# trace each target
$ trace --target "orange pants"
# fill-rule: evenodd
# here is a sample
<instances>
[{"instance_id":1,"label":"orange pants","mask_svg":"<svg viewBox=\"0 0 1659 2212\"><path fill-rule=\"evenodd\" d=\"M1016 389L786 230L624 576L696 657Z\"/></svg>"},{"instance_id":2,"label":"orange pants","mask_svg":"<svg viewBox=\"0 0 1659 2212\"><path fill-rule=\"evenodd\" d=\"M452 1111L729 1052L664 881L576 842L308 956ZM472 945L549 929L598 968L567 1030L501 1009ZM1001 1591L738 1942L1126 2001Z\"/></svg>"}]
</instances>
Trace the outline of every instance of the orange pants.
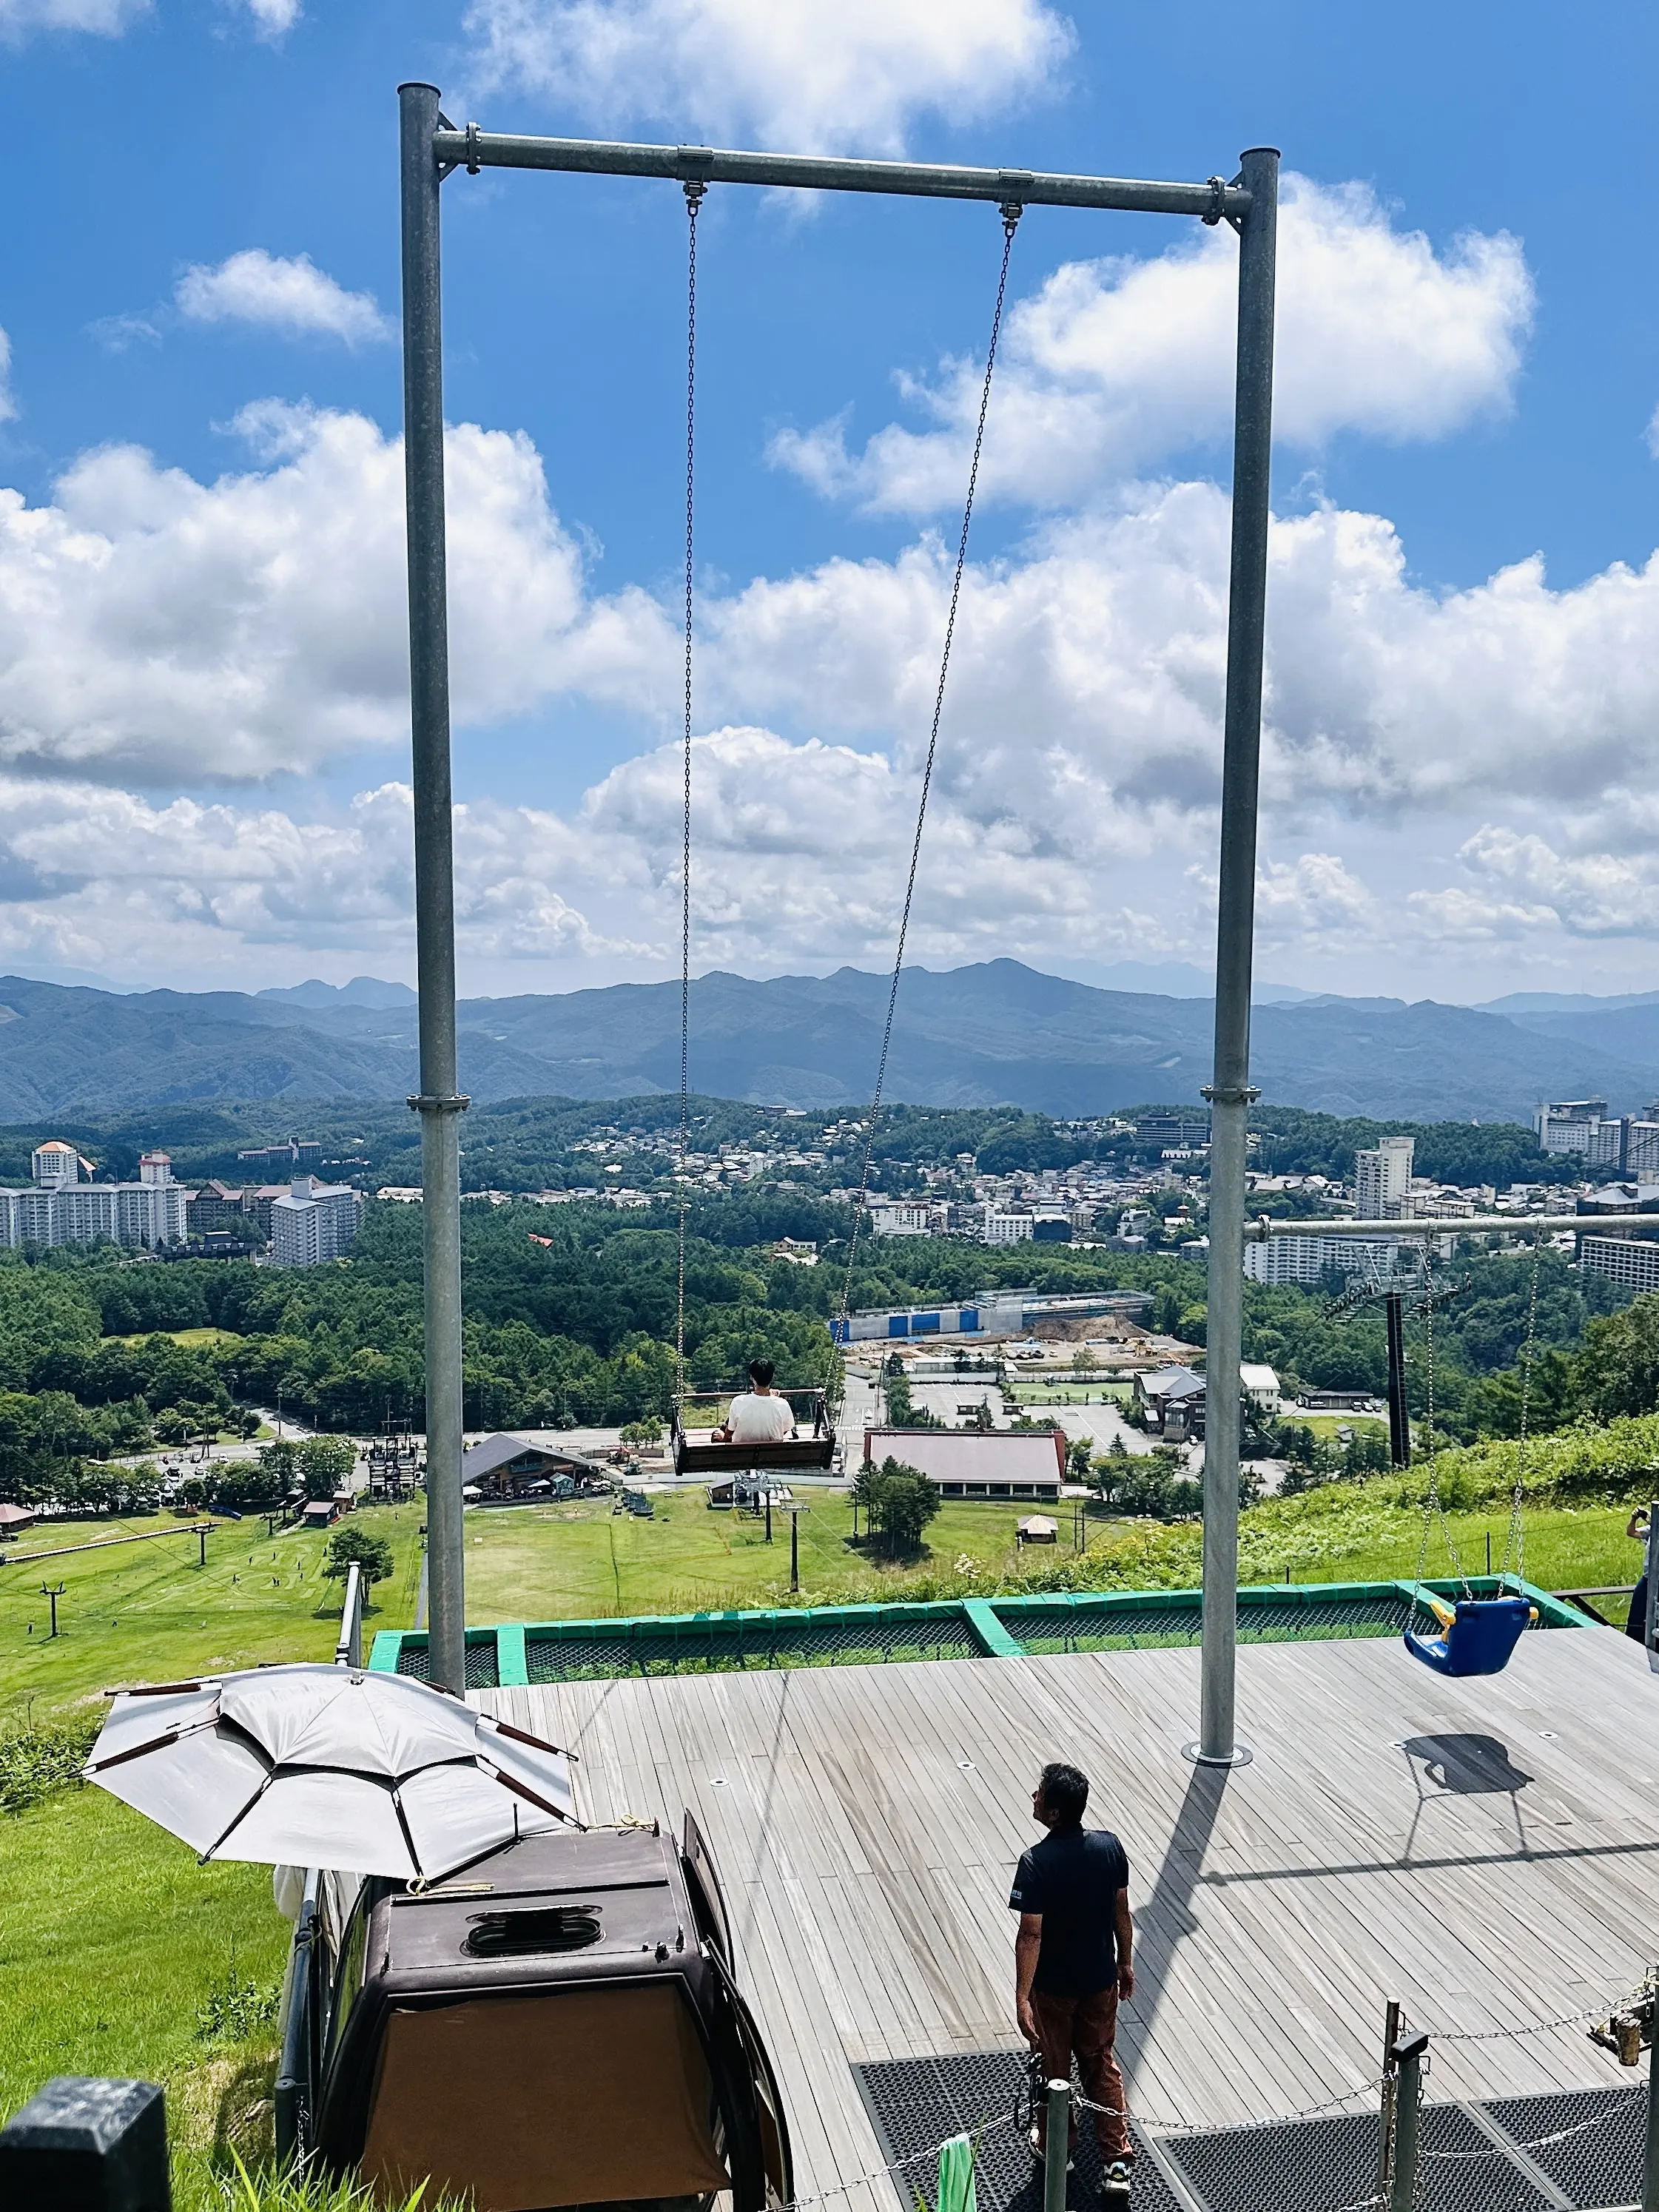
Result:
<instances>
[{"instance_id":1,"label":"orange pants","mask_svg":"<svg viewBox=\"0 0 1659 2212\"><path fill-rule=\"evenodd\" d=\"M1039 2032L1042 2056L1048 2079L1069 2079L1074 2055L1083 2092L1095 2105L1106 2108L1093 2115L1103 2159L1133 2156L1127 2118L1123 2081L1114 2052L1117 1998L1115 1984L1082 1998L1034 1992L1030 2000ZM1074 2146L1078 2133L1075 2106L1068 2134ZM1046 2136L1046 2114L1038 2116L1039 2142Z\"/></svg>"}]
</instances>

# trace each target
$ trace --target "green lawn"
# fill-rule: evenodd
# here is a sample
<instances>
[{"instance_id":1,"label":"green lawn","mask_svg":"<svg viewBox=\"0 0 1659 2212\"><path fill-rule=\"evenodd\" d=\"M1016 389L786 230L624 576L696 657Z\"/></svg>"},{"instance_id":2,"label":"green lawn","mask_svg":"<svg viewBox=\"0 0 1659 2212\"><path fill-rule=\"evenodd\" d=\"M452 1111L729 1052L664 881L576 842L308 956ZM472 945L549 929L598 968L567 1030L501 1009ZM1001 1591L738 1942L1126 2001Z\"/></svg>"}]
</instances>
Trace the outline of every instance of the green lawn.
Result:
<instances>
[{"instance_id":1,"label":"green lawn","mask_svg":"<svg viewBox=\"0 0 1659 2212\"><path fill-rule=\"evenodd\" d=\"M783 1515L774 1516L775 1542L768 1547L762 1522L709 1509L695 1495L657 1497L652 1521L637 1520L592 1503L472 1511L465 1517L468 1616L474 1623L602 1617L768 1606L787 1598L789 1532ZM955 1580L967 1589L1060 1574L1069 1587L1161 1585L1198 1582L1202 1534L1196 1522L1170 1526L1094 1518L1085 1563L1073 1559L1070 1502L1062 1511L1058 1546L1016 1551L1013 1526L1030 1505L947 1503L928 1529L925 1555L904 1565L886 1564L851 1546L851 1507L844 1496L811 1492L800 1527L802 1597L818 1605L934 1593ZM1421 1514L1364 1487L1334 1484L1301 1498L1269 1501L1241 1516L1243 1580L1386 1580L1415 1574L1421 1541ZM1639 1553L1623 1536L1627 1508L1538 1509L1525 1517L1528 1577L1552 1589L1633 1580ZM1484 1573L1490 1533L1494 1570L1503 1565L1508 1517L1503 1506L1448 1516L1463 1571ZM1432 1579L1454 1572L1437 1526L1431 1531L1425 1572Z\"/></svg>"},{"instance_id":2,"label":"green lawn","mask_svg":"<svg viewBox=\"0 0 1659 2212\"><path fill-rule=\"evenodd\" d=\"M789 1533L787 1516L774 1514L774 1542L767 1546L763 1522L707 1507L701 1490L684 1495L657 1494L651 1521L617 1514L599 1503L477 1510L466 1515L468 1614L475 1622L580 1618L769 1605L788 1593ZM845 1494L803 1491L808 1510L799 1517L802 1589L820 1603L844 1598L878 1577L901 1594L907 1571L868 1559L850 1545L853 1515ZM928 1529L934 1569L967 1553L986 1565L1012 1553L1015 1521L1034 1506L948 1503ZM1069 1544L1070 1506L1064 1522Z\"/></svg>"},{"instance_id":3,"label":"green lawn","mask_svg":"<svg viewBox=\"0 0 1659 2212\"><path fill-rule=\"evenodd\" d=\"M131 1521L41 1523L5 1550L0 1571L0 1725L47 1713L115 1684L171 1680L198 1672L287 1659L331 1657L338 1631L343 1586L322 1577L325 1534L289 1530L270 1540L262 1516L217 1525L207 1539L207 1566L198 1566L198 1542L186 1523L160 1516ZM391 1535L398 1571L392 1582L377 1586L368 1626L406 1626L411 1621L419 1569L421 1506L369 1508L362 1525ZM149 1540L70 1553L31 1565L34 1553L167 1528ZM41 1584L64 1585L58 1604L59 1637L49 1639L50 1607Z\"/></svg>"},{"instance_id":4,"label":"green lawn","mask_svg":"<svg viewBox=\"0 0 1659 2212\"><path fill-rule=\"evenodd\" d=\"M55 2074L143 2078L164 2086L174 2160L176 2212L204 2212L224 2203L210 2175L213 2147L234 2142L246 2156L268 2155L276 2032L264 2027L240 2041L204 2035L200 2013L234 1975L269 1991L281 1976L289 1930L272 1905L269 1869L221 1863L200 1869L191 1850L94 1787L64 1792L19 1815L0 1818L0 1892L7 1899L0 1940L6 1998L0 2008L0 2115L7 2115Z\"/></svg>"},{"instance_id":5,"label":"green lawn","mask_svg":"<svg viewBox=\"0 0 1659 2212\"><path fill-rule=\"evenodd\" d=\"M152 1335L159 1334L180 1346L191 1349L206 1349L239 1345L245 1340L237 1333L208 1326L178 1330L147 1332L112 1338L111 1341L136 1344L148 1341Z\"/></svg>"}]
</instances>

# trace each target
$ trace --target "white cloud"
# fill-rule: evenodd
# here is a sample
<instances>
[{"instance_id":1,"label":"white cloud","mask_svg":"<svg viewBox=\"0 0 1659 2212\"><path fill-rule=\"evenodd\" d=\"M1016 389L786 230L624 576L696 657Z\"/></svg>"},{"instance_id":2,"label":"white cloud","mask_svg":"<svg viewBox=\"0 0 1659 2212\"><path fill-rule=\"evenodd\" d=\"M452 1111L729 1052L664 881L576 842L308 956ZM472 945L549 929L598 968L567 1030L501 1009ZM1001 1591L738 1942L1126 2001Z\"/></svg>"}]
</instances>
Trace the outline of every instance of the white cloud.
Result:
<instances>
[{"instance_id":1,"label":"white cloud","mask_svg":"<svg viewBox=\"0 0 1659 2212\"><path fill-rule=\"evenodd\" d=\"M682 135L727 142L746 137L786 150L900 153L914 119L929 112L957 124L1002 110L1052 87L1075 41L1069 23L1042 0L840 0L831 8L817 0L475 0L467 18L479 91L503 86L538 94L608 128L638 121L664 122Z\"/></svg>"},{"instance_id":2,"label":"white cloud","mask_svg":"<svg viewBox=\"0 0 1659 2212\"><path fill-rule=\"evenodd\" d=\"M244 0L249 13L253 20L258 35L274 43L281 40L292 28L302 14L301 0Z\"/></svg>"},{"instance_id":3,"label":"white cloud","mask_svg":"<svg viewBox=\"0 0 1659 2212\"><path fill-rule=\"evenodd\" d=\"M0 40L14 41L32 30L76 31L106 36L120 35L134 20L149 12L151 0L0 0Z\"/></svg>"},{"instance_id":4,"label":"white cloud","mask_svg":"<svg viewBox=\"0 0 1659 2212\"><path fill-rule=\"evenodd\" d=\"M291 258L274 256L262 247L238 251L216 267L191 264L177 281L174 302L185 319L202 323L240 322L289 334L333 336L350 345L391 337L392 326L370 294L349 292L303 254Z\"/></svg>"},{"instance_id":5,"label":"white cloud","mask_svg":"<svg viewBox=\"0 0 1659 2212\"><path fill-rule=\"evenodd\" d=\"M300 821L274 807L252 810L180 799L161 806L101 787L0 778L0 950L61 959L97 948L123 967L140 944L147 958L219 964L258 947L349 948L391 964L406 964L413 943L412 819L409 787L396 782L357 794L343 819ZM461 950L474 958L638 957L653 949L633 937L604 938L547 879L568 866L574 842L567 826L532 809L486 802L455 810L456 926Z\"/></svg>"},{"instance_id":6,"label":"white cloud","mask_svg":"<svg viewBox=\"0 0 1659 2212\"><path fill-rule=\"evenodd\" d=\"M129 446L89 453L59 483L52 505L30 508L15 491L0 492L0 763L118 779L236 780L313 767L361 746L402 740L408 728L402 447L363 418L271 404L246 410L240 422L267 466L204 484ZM596 610L585 605L579 554L549 512L539 458L524 437L459 426L447 438L453 643L457 716L479 721L509 716L577 682L637 705L652 677L641 658L662 620L648 601L627 593Z\"/></svg>"},{"instance_id":7,"label":"white cloud","mask_svg":"<svg viewBox=\"0 0 1659 2212\"><path fill-rule=\"evenodd\" d=\"M1401 233L1366 186L1322 187L1287 174L1280 219L1274 425L1279 442L1316 448L1344 429L1401 441L1435 438L1510 406L1534 295L1519 244L1509 236L1465 235L1439 256L1422 233ZM1227 437L1231 420L1237 247L1231 231L1201 229L1153 258L1065 264L1010 313L992 406L981 484L988 495L1068 507L1102 487L1180 451ZM904 392L933 418L933 428L884 427L854 456L846 449L847 416L775 438L771 456L825 493L853 496L870 508L923 514L960 503L979 401L982 362L949 361L933 385L904 380Z\"/></svg>"},{"instance_id":8,"label":"white cloud","mask_svg":"<svg viewBox=\"0 0 1659 2212\"><path fill-rule=\"evenodd\" d=\"M1555 927L1574 938L1659 937L1659 863L1648 852L1629 854L1602 852L1562 854L1538 833L1521 834L1511 829L1486 823L1461 847L1456 858L1474 881L1441 893L1420 892L1413 902L1421 912L1444 925L1505 939Z\"/></svg>"}]
</instances>

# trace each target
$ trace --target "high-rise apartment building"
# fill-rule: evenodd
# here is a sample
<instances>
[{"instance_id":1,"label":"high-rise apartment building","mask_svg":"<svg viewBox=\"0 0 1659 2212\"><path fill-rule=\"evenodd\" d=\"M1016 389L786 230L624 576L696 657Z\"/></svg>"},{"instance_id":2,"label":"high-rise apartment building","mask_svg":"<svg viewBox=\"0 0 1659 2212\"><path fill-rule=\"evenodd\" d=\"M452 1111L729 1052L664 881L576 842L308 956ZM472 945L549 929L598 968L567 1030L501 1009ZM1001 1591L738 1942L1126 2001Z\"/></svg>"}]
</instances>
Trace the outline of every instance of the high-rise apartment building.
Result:
<instances>
[{"instance_id":1,"label":"high-rise apartment building","mask_svg":"<svg viewBox=\"0 0 1659 2212\"><path fill-rule=\"evenodd\" d=\"M1639 1295L1659 1290L1659 1243L1644 1238L1585 1236L1577 1242L1581 1268L1605 1278L1618 1287Z\"/></svg>"},{"instance_id":2,"label":"high-rise apartment building","mask_svg":"<svg viewBox=\"0 0 1659 2212\"><path fill-rule=\"evenodd\" d=\"M1414 1139L1408 1136L1394 1135L1382 1138L1375 1149L1361 1150L1356 1153L1355 1188L1358 1217L1364 1220L1401 1218L1406 1212L1413 1169Z\"/></svg>"},{"instance_id":3,"label":"high-rise apartment building","mask_svg":"<svg viewBox=\"0 0 1659 2212\"><path fill-rule=\"evenodd\" d=\"M311 1176L295 1177L288 1194L273 1200L270 1208L270 1258L275 1266L295 1267L323 1264L342 1257L355 1240L365 1203L362 1193L349 1187L322 1185Z\"/></svg>"},{"instance_id":4,"label":"high-rise apartment building","mask_svg":"<svg viewBox=\"0 0 1659 2212\"><path fill-rule=\"evenodd\" d=\"M149 1249L185 1241L187 1191L173 1180L170 1158L164 1152L145 1155L137 1183L97 1183L89 1180L91 1169L72 1146L50 1139L32 1154L33 1187L0 1190L0 1248L32 1244L54 1246L106 1241Z\"/></svg>"},{"instance_id":5,"label":"high-rise apartment building","mask_svg":"<svg viewBox=\"0 0 1659 2212\"><path fill-rule=\"evenodd\" d=\"M1273 1236L1245 1244L1243 1262L1245 1279L1267 1285L1317 1284L1328 1272L1351 1273L1372 1266L1384 1277L1391 1277L1398 1268L1399 1238L1376 1238L1305 1236Z\"/></svg>"}]
</instances>

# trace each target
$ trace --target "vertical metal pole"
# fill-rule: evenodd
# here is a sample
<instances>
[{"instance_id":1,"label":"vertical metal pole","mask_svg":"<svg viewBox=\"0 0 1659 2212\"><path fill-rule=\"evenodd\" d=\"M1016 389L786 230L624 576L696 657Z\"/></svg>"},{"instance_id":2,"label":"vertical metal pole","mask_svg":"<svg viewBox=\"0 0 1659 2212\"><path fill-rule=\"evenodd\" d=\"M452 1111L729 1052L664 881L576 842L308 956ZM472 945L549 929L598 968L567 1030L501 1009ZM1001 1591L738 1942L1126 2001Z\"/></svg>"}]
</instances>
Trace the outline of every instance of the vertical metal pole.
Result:
<instances>
[{"instance_id":1,"label":"vertical metal pole","mask_svg":"<svg viewBox=\"0 0 1659 2212\"><path fill-rule=\"evenodd\" d=\"M1644 1628L1644 1645L1651 1662L1656 1648L1656 1628L1659 1622L1659 1499L1650 1502L1648 1536L1645 1550L1646 1601Z\"/></svg>"},{"instance_id":2,"label":"vertical metal pole","mask_svg":"<svg viewBox=\"0 0 1659 2212\"><path fill-rule=\"evenodd\" d=\"M433 148L440 94L428 84L400 86L405 459L420 1069L422 1164L430 1674L434 1683L459 1694L465 1688L465 1615L461 1486L462 1384L458 1115L467 1102L457 1094L454 948L443 435L439 176Z\"/></svg>"},{"instance_id":3,"label":"vertical metal pole","mask_svg":"<svg viewBox=\"0 0 1659 2212\"><path fill-rule=\"evenodd\" d=\"M1650 2048L1650 2069L1646 2112L1642 2212L1659 2212L1659 2008L1656 2009L1651 2026L1652 2040ZM1650 1983L1659 1988L1659 1968L1650 1969ZM1656 2008L1659 2008L1659 1999L1655 2000Z\"/></svg>"},{"instance_id":4,"label":"vertical metal pole","mask_svg":"<svg viewBox=\"0 0 1659 2212\"><path fill-rule=\"evenodd\" d=\"M1249 1756L1234 1741L1243 1223L1247 1153L1249 1022L1269 493L1279 153L1261 147L1242 156L1242 179L1253 197L1241 234L1229 625L1222 793L1213 1081L1206 1092L1212 1106L1203 1547L1203 1635L1200 1732L1189 1753L1203 1764L1231 1765Z\"/></svg>"},{"instance_id":5,"label":"vertical metal pole","mask_svg":"<svg viewBox=\"0 0 1659 2212\"><path fill-rule=\"evenodd\" d=\"M1376 2200L1385 2205L1390 2191L1394 2160L1394 2136L1396 2084L1395 2049L1399 2038L1402 2008L1399 2001L1389 2000L1386 2008L1382 2055Z\"/></svg>"},{"instance_id":6,"label":"vertical metal pole","mask_svg":"<svg viewBox=\"0 0 1659 2212\"><path fill-rule=\"evenodd\" d=\"M791 1594L798 1594L799 1588L799 1511L794 1511L790 1516L791 1536Z\"/></svg>"},{"instance_id":7,"label":"vertical metal pole","mask_svg":"<svg viewBox=\"0 0 1659 2212\"><path fill-rule=\"evenodd\" d=\"M1419 2154L1419 2130L1422 2083L1422 2059L1429 2041L1426 2033L1420 2033L1404 2045L1395 2045L1396 2077L1394 2122L1394 2153L1390 2179L1388 2212L1414 2212Z\"/></svg>"},{"instance_id":8,"label":"vertical metal pole","mask_svg":"<svg viewBox=\"0 0 1659 2212\"><path fill-rule=\"evenodd\" d=\"M1406 1385L1403 1328L1403 1297L1400 1291L1389 1291L1385 1297L1387 1328L1389 1398L1391 1463L1397 1468L1407 1468L1411 1464L1411 1440Z\"/></svg>"},{"instance_id":9,"label":"vertical metal pole","mask_svg":"<svg viewBox=\"0 0 1659 2212\"><path fill-rule=\"evenodd\" d=\"M1043 2184L1043 2212L1066 2212L1071 2082L1067 2079L1048 2081Z\"/></svg>"}]
</instances>

